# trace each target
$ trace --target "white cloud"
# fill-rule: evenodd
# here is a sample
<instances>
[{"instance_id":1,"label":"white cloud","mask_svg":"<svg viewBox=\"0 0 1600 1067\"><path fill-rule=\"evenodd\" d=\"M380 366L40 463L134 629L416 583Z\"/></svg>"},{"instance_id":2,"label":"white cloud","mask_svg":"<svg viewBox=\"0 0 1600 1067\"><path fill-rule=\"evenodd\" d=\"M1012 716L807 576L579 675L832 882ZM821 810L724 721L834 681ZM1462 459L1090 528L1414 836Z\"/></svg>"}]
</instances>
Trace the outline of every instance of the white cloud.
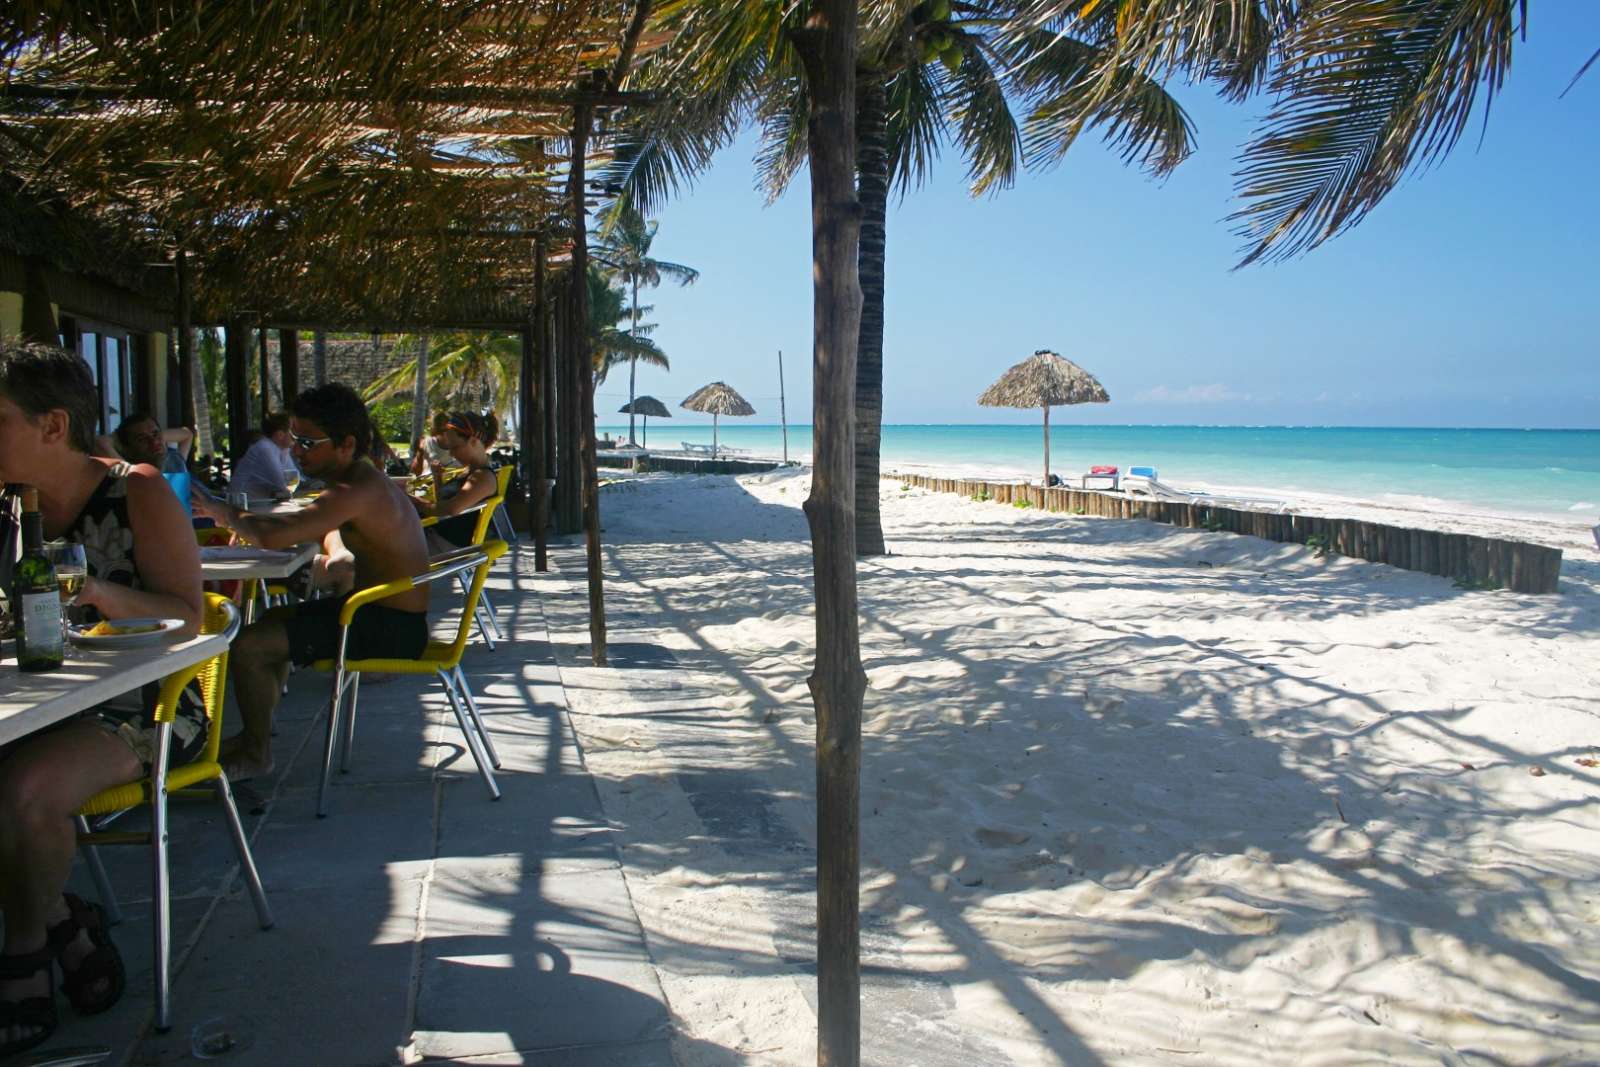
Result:
<instances>
[{"instance_id":1,"label":"white cloud","mask_svg":"<svg viewBox=\"0 0 1600 1067\"><path fill-rule=\"evenodd\" d=\"M1163 404L1212 404L1242 402L1251 400L1250 394L1238 392L1220 383L1193 385L1179 389L1162 384L1137 394L1135 400L1139 402Z\"/></svg>"}]
</instances>

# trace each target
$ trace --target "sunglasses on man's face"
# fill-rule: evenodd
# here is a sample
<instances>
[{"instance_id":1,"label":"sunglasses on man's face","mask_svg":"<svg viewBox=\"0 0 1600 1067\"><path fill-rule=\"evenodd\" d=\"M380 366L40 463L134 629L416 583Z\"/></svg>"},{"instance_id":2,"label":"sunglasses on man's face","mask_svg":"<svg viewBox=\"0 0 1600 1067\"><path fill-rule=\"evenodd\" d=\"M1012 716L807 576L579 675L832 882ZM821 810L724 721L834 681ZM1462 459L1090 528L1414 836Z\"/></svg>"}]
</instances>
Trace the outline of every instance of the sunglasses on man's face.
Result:
<instances>
[{"instance_id":1,"label":"sunglasses on man's face","mask_svg":"<svg viewBox=\"0 0 1600 1067\"><path fill-rule=\"evenodd\" d=\"M305 451L309 451L313 449L321 443L331 441L331 437L326 436L322 437L309 437L292 433L291 438L293 446Z\"/></svg>"}]
</instances>

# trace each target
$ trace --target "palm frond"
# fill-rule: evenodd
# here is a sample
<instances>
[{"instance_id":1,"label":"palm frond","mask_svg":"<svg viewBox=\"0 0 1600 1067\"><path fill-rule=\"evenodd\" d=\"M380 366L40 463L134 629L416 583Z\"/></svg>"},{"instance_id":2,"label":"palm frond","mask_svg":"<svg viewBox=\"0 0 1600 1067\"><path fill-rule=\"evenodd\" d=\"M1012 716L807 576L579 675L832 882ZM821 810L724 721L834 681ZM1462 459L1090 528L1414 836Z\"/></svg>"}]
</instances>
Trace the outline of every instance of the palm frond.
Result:
<instances>
[{"instance_id":1,"label":"palm frond","mask_svg":"<svg viewBox=\"0 0 1600 1067\"><path fill-rule=\"evenodd\" d=\"M1298 255L1360 222L1406 174L1435 165L1460 139L1483 91L1485 114L1508 71L1523 0L1346 0L1338 4L1306 8L1285 42L1285 59L1269 84L1279 100L1243 154L1235 190L1248 204L1229 217L1248 246L1240 265Z\"/></svg>"},{"instance_id":2,"label":"palm frond","mask_svg":"<svg viewBox=\"0 0 1600 1067\"><path fill-rule=\"evenodd\" d=\"M1112 90L1102 95L1092 88L1111 60L1114 49L1040 30L1017 38L1007 49L1017 87L1034 103L1024 123L1024 142L1031 164L1048 165L1058 162L1086 128L1100 128L1106 142L1118 151L1125 163L1135 163L1155 174L1167 174L1187 157L1193 149L1193 125L1179 103L1156 81L1129 67L1113 70L1107 83Z\"/></svg>"},{"instance_id":3,"label":"palm frond","mask_svg":"<svg viewBox=\"0 0 1600 1067\"><path fill-rule=\"evenodd\" d=\"M800 78L783 78L776 81L763 96L756 117L761 129L760 148L755 159L756 181L769 206L780 198L807 161L807 127L809 120L809 97Z\"/></svg>"},{"instance_id":4,"label":"palm frond","mask_svg":"<svg viewBox=\"0 0 1600 1067\"><path fill-rule=\"evenodd\" d=\"M941 92L935 65L909 62L891 77L887 86L889 171L892 185L903 195L913 186L920 187L930 174L948 128L941 106Z\"/></svg>"},{"instance_id":5,"label":"palm frond","mask_svg":"<svg viewBox=\"0 0 1600 1067\"><path fill-rule=\"evenodd\" d=\"M971 195L977 196L1011 187L1022 159L1021 136L1000 77L989 59L986 42L982 36L958 25L952 25L950 32L961 53L961 62L946 78L945 103L958 127L958 140L968 161L967 171Z\"/></svg>"}]
</instances>

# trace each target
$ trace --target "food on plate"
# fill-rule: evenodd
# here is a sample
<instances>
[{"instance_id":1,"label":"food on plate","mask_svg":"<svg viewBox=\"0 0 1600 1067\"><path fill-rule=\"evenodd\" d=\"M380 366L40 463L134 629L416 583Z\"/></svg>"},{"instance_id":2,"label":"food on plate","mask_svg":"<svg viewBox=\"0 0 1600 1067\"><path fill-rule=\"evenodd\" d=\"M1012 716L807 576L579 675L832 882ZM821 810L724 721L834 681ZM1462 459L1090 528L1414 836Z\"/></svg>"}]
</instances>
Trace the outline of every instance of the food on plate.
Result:
<instances>
[{"instance_id":1,"label":"food on plate","mask_svg":"<svg viewBox=\"0 0 1600 1067\"><path fill-rule=\"evenodd\" d=\"M162 628L159 623L149 623L129 625L120 624L110 620L102 620L84 632L89 636L99 637L104 636L117 636L153 632Z\"/></svg>"}]
</instances>

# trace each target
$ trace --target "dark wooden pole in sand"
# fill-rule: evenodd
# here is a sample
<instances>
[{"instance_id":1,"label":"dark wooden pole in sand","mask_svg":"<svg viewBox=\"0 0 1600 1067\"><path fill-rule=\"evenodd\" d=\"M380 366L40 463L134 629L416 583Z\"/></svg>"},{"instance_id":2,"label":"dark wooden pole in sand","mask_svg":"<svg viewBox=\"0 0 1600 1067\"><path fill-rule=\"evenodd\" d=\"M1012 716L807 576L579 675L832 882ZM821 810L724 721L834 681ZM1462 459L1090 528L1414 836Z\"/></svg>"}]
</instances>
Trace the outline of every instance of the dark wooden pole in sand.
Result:
<instances>
[{"instance_id":1,"label":"dark wooden pole in sand","mask_svg":"<svg viewBox=\"0 0 1600 1067\"><path fill-rule=\"evenodd\" d=\"M794 43L804 64L811 106L807 133L812 196L814 305L814 467L811 493L804 505L812 536L816 601L817 662L808 682L817 713L818 928L818 1062L825 1067L856 1067L860 1060L859 917L859 789L861 718L865 679L860 660L855 559L854 390L861 307L858 267L860 211L856 193L855 132L856 0L818 0Z\"/></svg>"},{"instance_id":2,"label":"dark wooden pole in sand","mask_svg":"<svg viewBox=\"0 0 1600 1067\"><path fill-rule=\"evenodd\" d=\"M532 317L524 350L524 361L521 385L523 398L522 449L525 485L530 487L529 513L535 547L535 568L540 572L548 571L548 458L546 452L546 426L550 411L548 383L553 382L553 375L548 373L549 353L548 305L545 270L547 250L541 222L541 230L534 243L534 285Z\"/></svg>"},{"instance_id":3,"label":"dark wooden pole in sand","mask_svg":"<svg viewBox=\"0 0 1600 1067\"><path fill-rule=\"evenodd\" d=\"M583 525L585 533L592 665L607 666L606 640L594 409L594 373L588 357L587 242L584 159L593 115L592 105L582 101L574 107L574 124L571 142L572 159L569 174L569 194L573 235L571 262L574 336L571 345L576 367Z\"/></svg>"}]
</instances>

